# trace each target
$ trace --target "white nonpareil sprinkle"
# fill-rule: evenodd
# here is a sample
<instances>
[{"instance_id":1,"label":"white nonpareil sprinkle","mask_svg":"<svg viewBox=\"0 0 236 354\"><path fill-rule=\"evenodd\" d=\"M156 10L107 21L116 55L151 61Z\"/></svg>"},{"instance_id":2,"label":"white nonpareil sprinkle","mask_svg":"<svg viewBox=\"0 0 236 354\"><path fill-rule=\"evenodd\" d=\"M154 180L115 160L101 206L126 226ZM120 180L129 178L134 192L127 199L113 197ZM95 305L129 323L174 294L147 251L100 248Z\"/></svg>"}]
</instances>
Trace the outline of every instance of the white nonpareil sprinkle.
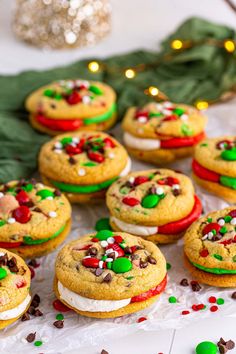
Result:
<instances>
[{"instance_id":1,"label":"white nonpareil sprinkle","mask_svg":"<svg viewBox=\"0 0 236 354\"><path fill-rule=\"evenodd\" d=\"M91 256L86 256L84 257L83 258L83 259L92 258Z\"/></svg>"},{"instance_id":2,"label":"white nonpareil sprinkle","mask_svg":"<svg viewBox=\"0 0 236 354\"><path fill-rule=\"evenodd\" d=\"M77 137L73 137L72 139L73 143L78 144L80 141L81 140Z\"/></svg>"},{"instance_id":3,"label":"white nonpareil sprinkle","mask_svg":"<svg viewBox=\"0 0 236 354\"><path fill-rule=\"evenodd\" d=\"M54 197L50 196L45 199L49 200L53 200L53 198Z\"/></svg>"},{"instance_id":4,"label":"white nonpareil sprinkle","mask_svg":"<svg viewBox=\"0 0 236 354\"><path fill-rule=\"evenodd\" d=\"M225 225L225 223L224 219L219 219L218 222L219 225L221 226Z\"/></svg>"},{"instance_id":5,"label":"white nonpareil sprinkle","mask_svg":"<svg viewBox=\"0 0 236 354\"><path fill-rule=\"evenodd\" d=\"M200 239L204 241L205 240L208 238L208 234L206 234Z\"/></svg>"},{"instance_id":6,"label":"white nonpareil sprinkle","mask_svg":"<svg viewBox=\"0 0 236 354\"><path fill-rule=\"evenodd\" d=\"M57 213L55 211L51 211L48 213L49 217L53 218L57 217Z\"/></svg>"},{"instance_id":7,"label":"white nonpareil sprinkle","mask_svg":"<svg viewBox=\"0 0 236 354\"><path fill-rule=\"evenodd\" d=\"M107 240L107 241L109 244L113 244L115 241L113 237L109 237Z\"/></svg>"},{"instance_id":8,"label":"white nonpareil sprinkle","mask_svg":"<svg viewBox=\"0 0 236 354\"><path fill-rule=\"evenodd\" d=\"M81 168L78 170L78 175L80 176L84 176L86 173L85 169Z\"/></svg>"},{"instance_id":9,"label":"white nonpareil sprinkle","mask_svg":"<svg viewBox=\"0 0 236 354\"><path fill-rule=\"evenodd\" d=\"M173 290L171 289L166 289L165 292L167 294L172 294L173 292Z\"/></svg>"},{"instance_id":10,"label":"white nonpareil sprinkle","mask_svg":"<svg viewBox=\"0 0 236 354\"><path fill-rule=\"evenodd\" d=\"M4 193L0 192L0 197L1 199L4 195Z\"/></svg>"},{"instance_id":11,"label":"white nonpareil sprinkle","mask_svg":"<svg viewBox=\"0 0 236 354\"><path fill-rule=\"evenodd\" d=\"M114 159L115 155L113 152L110 152L108 155L108 156L110 159Z\"/></svg>"},{"instance_id":12,"label":"white nonpareil sprinkle","mask_svg":"<svg viewBox=\"0 0 236 354\"><path fill-rule=\"evenodd\" d=\"M14 224L16 222L15 218L12 217L8 219L8 223L10 224Z\"/></svg>"},{"instance_id":13,"label":"white nonpareil sprinkle","mask_svg":"<svg viewBox=\"0 0 236 354\"><path fill-rule=\"evenodd\" d=\"M232 218L232 220L230 222L231 225L236 225L236 217Z\"/></svg>"},{"instance_id":14,"label":"white nonpareil sprinkle","mask_svg":"<svg viewBox=\"0 0 236 354\"><path fill-rule=\"evenodd\" d=\"M165 116L169 116L172 115L172 111L165 109L164 108L162 112Z\"/></svg>"},{"instance_id":15,"label":"white nonpareil sprinkle","mask_svg":"<svg viewBox=\"0 0 236 354\"><path fill-rule=\"evenodd\" d=\"M131 183L134 183L135 177L131 176L128 181Z\"/></svg>"},{"instance_id":16,"label":"white nonpareil sprinkle","mask_svg":"<svg viewBox=\"0 0 236 354\"><path fill-rule=\"evenodd\" d=\"M171 102L167 101L163 103L163 107L168 108L172 108L173 106L173 104Z\"/></svg>"},{"instance_id":17,"label":"white nonpareil sprinkle","mask_svg":"<svg viewBox=\"0 0 236 354\"><path fill-rule=\"evenodd\" d=\"M0 252L0 257L4 256L5 253L4 252Z\"/></svg>"},{"instance_id":18,"label":"white nonpareil sprinkle","mask_svg":"<svg viewBox=\"0 0 236 354\"><path fill-rule=\"evenodd\" d=\"M62 145L60 142L56 142L54 145L55 148L58 149L62 149L63 146Z\"/></svg>"},{"instance_id":19,"label":"white nonpareil sprinkle","mask_svg":"<svg viewBox=\"0 0 236 354\"><path fill-rule=\"evenodd\" d=\"M113 262L113 258L108 258L107 257L106 262Z\"/></svg>"},{"instance_id":20,"label":"white nonpareil sprinkle","mask_svg":"<svg viewBox=\"0 0 236 354\"><path fill-rule=\"evenodd\" d=\"M187 121L188 119L189 118L187 114L182 114L180 117L181 120L183 121Z\"/></svg>"},{"instance_id":21,"label":"white nonpareil sprinkle","mask_svg":"<svg viewBox=\"0 0 236 354\"><path fill-rule=\"evenodd\" d=\"M108 242L105 240L104 240L100 242L100 245L104 248L108 246Z\"/></svg>"},{"instance_id":22,"label":"white nonpareil sprinkle","mask_svg":"<svg viewBox=\"0 0 236 354\"><path fill-rule=\"evenodd\" d=\"M91 102L91 98L90 97L86 95L87 96L83 96L82 100L84 104L87 104Z\"/></svg>"},{"instance_id":23,"label":"white nonpareil sprinkle","mask_svg":"<svg viewBox=\"0 0 236 354\"><path fill-rule=\"evenodd\" d=\"M156 194L158 195L162 195L164 192L163 188L159 187L156 189Z\"/></svg>"},{"instance_id":24,"label":"white nonpareil sprinkle","mask_svg":"<svg viewBox=\"0 0 236 354\"><path fill-rule=\"evenodd\" d=\"M70 89L74 88L74 82L71 80L67 80L65 84L66 87Z\"/></svg>"},{"instance_id":25,"label":"white nonpareil sprinkle","mask_svg":"<svg viewBox=\"0 0 236 354\"><path fill-rule=\"evenodd\" d=\"M142 123L146 123L147 121L147 117L143 116L139 116L141 117L138 117L138 120L137 118L138 122Z\"/></svg>"},{"instance_id":26,"label":"white nonpareil sprinkle","mask_svg":"<svg viewBox=\"0 0 236 354\"><path fill-rule=\"evenodd\" d=\"M208 239L210 239L210 241L213 237L215 235L211 232L210 232L206 235L208 235Z\"/></svg>"},{"instance_id":27,"label":"white nonpareil sprinkle","mask_svg":"<svg viewBox=\"0 0 236 354\"><path fill-rule=\"evenodd\" d=\"M101 268L103 268L103 264L104 262L103 261L99 261L99 268L103 269Z\"/></svg>"},{"instance_id":28,"label":"white nonpareil sprinkle","mask_svg":"<svg viewBox=\"0 0 236 354\"><path fill-rule=\"evenodd\" d=\"M61 154L62 152L62 150L60 149L54 149L54 152L58 154Z\"/></svg>"},{"instance_id":29,"label":"white nonpareil sprinkle","mask_svg":"<svg viewBox=\"0 0 236 354\"><path fill-rule=\"evenodd\" d=\"M180 185L178 184L174 184L173 186L172 184L172 189L180 189Z\"/></svg>"},{"instance_id":30,"label":"white nonpareil sprinkle","mask_svg":"<svg viewBox=\"0 0 236 354\"><path fill-rule=\"evenodd\" d=\"M110 248L106 250L105 253L105 254L109 254L114 252L114 250Z\"/></svg>"}]
</instances>

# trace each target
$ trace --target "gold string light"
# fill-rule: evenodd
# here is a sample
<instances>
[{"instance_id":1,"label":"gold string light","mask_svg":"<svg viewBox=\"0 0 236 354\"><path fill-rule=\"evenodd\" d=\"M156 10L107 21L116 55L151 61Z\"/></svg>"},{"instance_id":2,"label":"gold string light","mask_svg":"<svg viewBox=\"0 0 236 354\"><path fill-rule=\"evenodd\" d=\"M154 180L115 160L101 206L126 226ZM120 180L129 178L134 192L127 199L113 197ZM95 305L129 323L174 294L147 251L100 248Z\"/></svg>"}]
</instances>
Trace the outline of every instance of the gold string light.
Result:
<instances>
[{"instance_id":1,"label":"gold string light","mask_svg":"<svg viewBox=\"0 0 236 354\"><path fill-rule=\"evenodd\" d=\"M124 75L128 80L134 79L137 75L139 73L154 67L158 67L162 62L169 61L174 58L175 55L182 52L183 50L187 50L192 47L205 44L216 47L224 49L227 53L234 54L236 50L236 40L231 39L219 40L212 38L208 38L196 41L188 40L184 40L177 38L169 42L170 49L169 53L164 54L162 58L158 58L156 62L148 63L149 64L142 63L125 69L121 67L117 66L110 67L103 63L99 63L96 61L92 61L87 64L89 72L95 73L102 70L111 73L120 73ZM168 97L155 86L151 86L143 90L145 94L158 100L168 100ZM198 100L194 105L200 110L204 110L209 107L209 103L205 100Z\"/></svg>"}]
</instances>

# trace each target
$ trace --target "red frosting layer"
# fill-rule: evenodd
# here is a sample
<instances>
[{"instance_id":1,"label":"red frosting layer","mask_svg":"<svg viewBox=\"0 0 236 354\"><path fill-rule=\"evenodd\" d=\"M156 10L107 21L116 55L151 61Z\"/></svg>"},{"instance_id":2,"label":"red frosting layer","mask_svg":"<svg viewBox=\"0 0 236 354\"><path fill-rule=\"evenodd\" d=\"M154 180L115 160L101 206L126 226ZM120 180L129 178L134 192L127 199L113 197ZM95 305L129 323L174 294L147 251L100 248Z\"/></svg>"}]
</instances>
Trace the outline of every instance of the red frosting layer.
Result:
<instances>
[{"instance_id":1,"label":"red frosting layer","mask_svg":"<svg viewBox=\"0 0 236 354\"><path fill-rule=\"evenodd\" d=\"M195 175L202 179L218 183L220 182L220 174L217 173L209 170L204 167L201 165L195 160L193 160L192 163L192 168Z\"/></svg>"},{"instance_id":2,"label":"red frosting layer","mask_svg":"<svg viewBox=\"0 0 236 354\"><path fill-rule=\"evenodd\" d=\"M178 234L186 230L194 221L198 219L202 212L202 206L201 202L197 196L195 194L194 199L195 197L195 203L193 208L190 214L183 218L183 219L173 222L158 227L158 233L162 234Z\"/></svg>"},{"instance_id":3,"label":"red frosting layer","mask_svg":"<svg viewBox=\"0 0 236 354\"><path fill-rule=\"evenodd\" d=\"M195 136L190 137L178 138L173 138L165 140L161 140L161 148L167 148L165 149L172 148L176 148L192 146L196 144L205 138L205 133L203 132Z\"/></svg>"},{"instance_id":4,"label":"red frosting layer","mask_svg":"<svg viewBox=\"0 0 236 354\"><path fill-rule=\"evenodd\" d=\"M163 279L160 284L144 293L141 294L137 296L132 297L131 299L131 303L144 301L150 298L159 294L164 291L165 288L167 283L167 274Z\"/></svg>"},{"instance_id":5,"label":"red frosting layer","mask_svg":"<svg viewBox=\"0 0 236 354\"><path fill-rule=\"evenodd\" d=\"M52 130L59 131L73 131L78 129L83 125L83 121L80 119L75 119L67 120L65 119L61 120L50 119L41 114L37 114L35 117L36 120L42 125Z\"/></svg>"},{"instance_id":6,"label":"red frosting layer","mask_svg":"<svg viewBox=\"0 0 236 354\"><path fill-rule=\"evenodd\" d=\"M5 249L19 247L22 243L23 242L0 242L0 247L3 248L7 248Z\"/></svg>"}]
</instances>

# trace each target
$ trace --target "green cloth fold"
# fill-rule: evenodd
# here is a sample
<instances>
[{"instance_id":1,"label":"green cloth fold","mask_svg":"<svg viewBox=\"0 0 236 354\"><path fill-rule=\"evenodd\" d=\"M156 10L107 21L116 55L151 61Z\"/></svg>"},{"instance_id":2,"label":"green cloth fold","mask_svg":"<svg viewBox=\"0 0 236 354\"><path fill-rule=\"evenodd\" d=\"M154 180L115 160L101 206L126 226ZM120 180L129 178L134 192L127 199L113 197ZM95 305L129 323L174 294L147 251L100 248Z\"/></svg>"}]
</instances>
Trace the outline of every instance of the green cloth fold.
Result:
<instances>
[{"instance_id":1,"label":"green cloth fold","mask_svg":"<svg viewBox=\"0 0 236 354\"><path fill-rule=\"evenodd\" d=\"M27 114L24 108L25 99L33 90L54 80L79 78L105 81L117 91L119 117L122 118L126 109L132 105L141 105L151 99L144 94L144 89L150 86L156 86L175 102L194 103L197 99L208 100L216 100L225 92L231 89L236 83L236 62L235 55L227 53L224 49L204 44L199 45L176 54L171 61L163 61L163 57L171 52L170 41L174 39L201 40L206 38L225 39L236 39L235 31L228 27L212 23L200 18L191 18L186 21L172 34L162 42L161 49L158 53L142 50L116 56L102 60L107 67L127 68L142 63L148 65L160 61L160 66L149 67L143 72L138 73L134 79L129 80L118 71L114 73L109 71L90 73L87 68L88 60L79 61L67 66L43 71L29 71L14 75L0 75L0 140L1 144L0 155L0 182L6 182L12 179L29 176L37 167L37 155L42 144L50 138L46 135L41 134L32 129L28 123Z\"/></svg>"}]
</instances>

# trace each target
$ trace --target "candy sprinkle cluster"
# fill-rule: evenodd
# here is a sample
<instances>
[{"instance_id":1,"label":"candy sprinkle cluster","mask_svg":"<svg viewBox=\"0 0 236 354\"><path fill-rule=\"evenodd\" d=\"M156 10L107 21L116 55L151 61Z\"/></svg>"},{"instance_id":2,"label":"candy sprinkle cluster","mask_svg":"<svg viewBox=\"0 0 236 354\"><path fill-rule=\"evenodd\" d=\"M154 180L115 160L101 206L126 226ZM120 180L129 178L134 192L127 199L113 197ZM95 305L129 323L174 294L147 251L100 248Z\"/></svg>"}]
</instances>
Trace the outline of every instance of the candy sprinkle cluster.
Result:
<instances>
[{"instance_id":1,"label":"candy sprinkle cluster","mask_svg":"<svg viewBox=\"0 0 236 354\"><path fill-rule=\"evenodd\" d=\"M15 285L18 289L23 287L27 285L26 284L25 280L21 277L25 274L26 270L23 266L19 267L18 267L16 258L14 256L10 257L9 258L7 253L0 252L0 280L2 280L5 278L6 278L10 271L10 273L12 273L16 274L20 276L17 280L15 284Z\"/></svg>"},{"instance_id":2,"label":"candy sprinkle cluster","mask_svg":"<svg viewBox=\"0 0 236 354\"><path fill-rule=\"evenodd\" d=\"M92 85L87 81L83 80L68 80L66 81L64 80L57 83L61 90L49 89L44 90L43 95L50 98L58 101L63 99L70 105L75 105L81 103L86 104L90 104L95 97L103 94L103 92L98 86Z\"/></svg>"},{"instance_id":3,"label":"candy sprinkle cluster","mask_svg":"<svg viewBox=\"0 0 236 354\"><path fill-rule=\"evenodd\" d=\"M220 155L221 158L226 161L236 161L236 139L235 141L225 140L221 140L223 141L219 141L216 145L216 148L222 151Z\"/></svg>"}]
</instances>

